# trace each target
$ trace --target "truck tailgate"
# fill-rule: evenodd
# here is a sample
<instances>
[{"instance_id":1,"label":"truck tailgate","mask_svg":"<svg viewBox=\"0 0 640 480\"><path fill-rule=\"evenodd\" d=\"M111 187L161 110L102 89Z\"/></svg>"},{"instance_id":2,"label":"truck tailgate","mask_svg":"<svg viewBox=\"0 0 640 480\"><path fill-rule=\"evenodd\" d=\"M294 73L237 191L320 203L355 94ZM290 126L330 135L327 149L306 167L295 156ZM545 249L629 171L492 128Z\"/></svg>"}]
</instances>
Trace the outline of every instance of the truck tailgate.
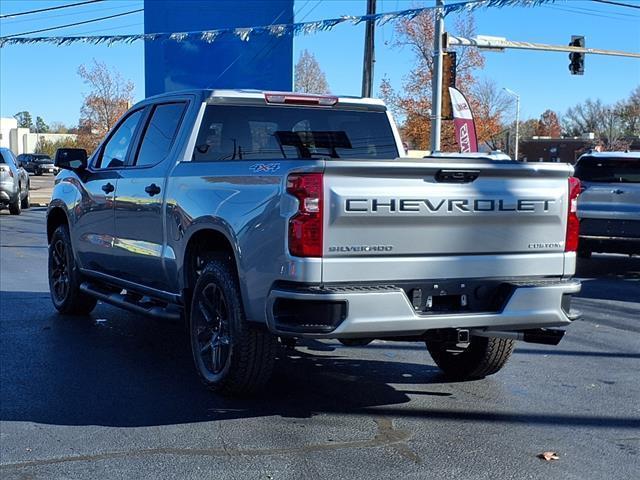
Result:
<instances>
[{"instance_id":1,"label":"truck tailgate","mask_svg":"<svg viewBox=\"0 0 640 480\"><path fill-rule=\"evenodd\" d=\"M330 161L326 163L324 178L325 205L323 281L345 277L345 270L356 268L362 280L392 278L438 278L487 276L487 268L497 276L559 276L563 275L568 193L568 177L572 171L570 166L561 164L528 164L482 160L430 160L404 160L352 162ZM458 259L458 267L451 269L453 256ZM459 271L461 265L468 269L467 274ZM469 262L459 262L464 256ZM366 279L360 275L369 271Z\"/></svg>"}]
</instances>

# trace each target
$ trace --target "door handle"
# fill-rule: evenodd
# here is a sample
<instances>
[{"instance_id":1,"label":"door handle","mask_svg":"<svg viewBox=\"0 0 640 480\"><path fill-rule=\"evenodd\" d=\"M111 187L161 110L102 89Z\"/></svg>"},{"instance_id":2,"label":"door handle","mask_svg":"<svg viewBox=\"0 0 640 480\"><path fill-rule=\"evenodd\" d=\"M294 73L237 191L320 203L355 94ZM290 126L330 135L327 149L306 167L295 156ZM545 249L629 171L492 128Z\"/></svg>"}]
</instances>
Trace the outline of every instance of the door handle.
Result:
<instances>
[{"instance_id":1,"label":"door handle","mask_svg":"<svg viewBox=\"0 0 640 480\"><path fill-rule=\"evenodd\" d=\"M149 194L151 196L153 196L160 193L161 190L159 186L158 186L154 183L152 183L152 184L145 187L145 192Z\"/></svg>"},{"instance_id":2,"label":"door handle","mask_svg":"<svg viewBox=\"0 0 640 480\"><path fill-rule=\"evenodd\" d=\"M623 190L619 189L615 189L611 191L611 193L618 194L623 194L624 192Z\"/></svg>"},{"instance_id":3,"label":"door handle","mask_svg":"<svg viewBox=\"0 0 640 480\"><path fill-rule=\"evenodd\" d=\"M115 187L110 183L108 183L104 185L100 188L107 194L108 194L114 191L115 189Z\"/></svg>"}]
</instances>

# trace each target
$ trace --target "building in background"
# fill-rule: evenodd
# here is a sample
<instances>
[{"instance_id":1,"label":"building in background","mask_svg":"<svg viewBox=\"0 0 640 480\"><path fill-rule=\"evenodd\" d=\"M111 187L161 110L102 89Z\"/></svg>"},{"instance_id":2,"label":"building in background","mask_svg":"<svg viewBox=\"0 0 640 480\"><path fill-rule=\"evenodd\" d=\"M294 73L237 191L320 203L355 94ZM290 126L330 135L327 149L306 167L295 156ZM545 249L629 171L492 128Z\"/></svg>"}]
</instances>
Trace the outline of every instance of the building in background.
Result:
<instances>
[{"instance_id":1,"label":"building in background","mask_svg":"<svg viewBox=\"0 0 640 480\"><path fill-rule=\"evenodd\" d=\"M569 163L574 164L579 157L584 153L597 146L597 141L590 138L565 138L535 137L535 136L530 139L520 141L520 160L530 162L550 162Z\"/></svg>"},{"instance_id":2,"label":"building in background","mask_svg":"<svg viewBox=\"0 0 640 480\"><path fill-rule=\"evenodd\" d=\"M12 130L17 128L17 121L14 117L8 118L2 117L0 120L0 147L5 148L11 148L10 137Z\"/></svg>"},{"instance_id":3,"label":"building in background","mask_svg":"<svg viewBox=\"0 0 640 480\"><path fill-rule=\"evenodd\" d=\"M279 36L247 33L244 39L231 35L224 35L209 43L202 41L145 41L145 91L146 97L170 91L195 88L236 88L291 91L293 71L293 36L287 35ZM144 0L144 33L182 32L284 24L293 22L293 0L220 0L205 2L194 0Z\"/></svg>"},{"instance_id":4,"label":"building in background","mask_svg":"<svg viewBox=\"0 0 640 480\"><path fill-rule=\"evenodd\" d=\"M0 119L0 147L8 148L16 155L24 153L34 153L37 145L39 141L46 141L54 143L58 141L70 139L74 141L78 135L72 134L40 133L33 133L27 128L17 128L17 119L4 117Z\"/></svg>"},{"instance_id":5,"label":"building in background","mask_svg":"<svg viewBox=\"0 0 640 480\"><path fill-rule=\"evenodd\" d=\"M594 134L586 134L581 137L556 138L546 137L534 137L520 142L520 160L530 162L554 162L575 164L579 157L590 150L602 151L604 146L603 142L595 138ZM634 151L640 151L640 139L636 138L628 139L629 150Z\"/></svg>"}]
</instances>

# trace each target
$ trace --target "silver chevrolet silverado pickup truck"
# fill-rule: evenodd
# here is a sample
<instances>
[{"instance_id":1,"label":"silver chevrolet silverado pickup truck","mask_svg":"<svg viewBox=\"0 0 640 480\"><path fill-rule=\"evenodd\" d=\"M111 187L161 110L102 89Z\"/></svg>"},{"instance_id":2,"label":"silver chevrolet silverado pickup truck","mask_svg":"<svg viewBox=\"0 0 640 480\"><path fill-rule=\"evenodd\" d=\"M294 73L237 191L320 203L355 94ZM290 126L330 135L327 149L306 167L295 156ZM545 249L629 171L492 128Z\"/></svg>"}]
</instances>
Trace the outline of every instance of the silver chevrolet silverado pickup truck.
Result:
<instances>
[{"instance_id":1,"label":"silver chevrolet silverado pickup truck","mask_svg":"<svg viewBox=\"0 0 640 480\"><path fill-rule=\"evenodd\" d=\"M557 345L571 320L570 297L581 289L574 276L578 235L576 201L581 187L567 164L521 164L500 155L436 155L422 159L399 158L403 145L389 112L379 100L250 91L201 90L166 94L142 101L125 114L89 159L84 150L62 149L55 155L59 173L48 210L49 280L53 305L63 314L88 314L99 300L140 313L168 319L183 319L188 324L195 366L204 383L214 391L231 394L256 390L269 380L279 344L305 337L338 339L346 344L364 344L373 339L423 342L439 367L449 376L458 379L480 378L497 372L507 361L516 340Z\"/></svg>"}]
</instances>

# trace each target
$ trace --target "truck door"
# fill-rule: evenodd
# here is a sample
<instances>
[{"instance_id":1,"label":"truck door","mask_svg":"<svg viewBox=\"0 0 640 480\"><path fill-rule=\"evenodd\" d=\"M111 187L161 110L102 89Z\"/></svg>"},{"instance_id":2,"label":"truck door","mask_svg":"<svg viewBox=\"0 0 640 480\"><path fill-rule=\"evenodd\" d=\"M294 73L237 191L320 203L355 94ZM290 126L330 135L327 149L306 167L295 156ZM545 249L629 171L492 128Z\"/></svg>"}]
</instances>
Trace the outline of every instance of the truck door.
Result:
<instances>
[{"instance_id":1,"label":"truck door","mask_svg":"<svg viewBox=\"0 0 640 480\"><path fill-rule=\"evenodd\" d=\"M114 197L121 171L125 163L143 115L143 108L130 113L121 121L91 160L88 169L80 175L80 189L81 197L75 210L76 223L71 232L78 259L82 268L112 275L117 273L114 268L113 257L114 233Z\"/></svg>"},{"instance_id":2,"label":"truck door","mask_svg":"<svg viewBox=\"0 0 640 480\"><path fill-rule=\"evenodd\" d=\"M123 169L118 182L118 189L115 200L115 233L114 248L120 272L117 277L142 285L160 290L167 290L167 277L164 266L164 257L173 258L173 254L165 248L164 229L164 204L166 180L167 173L175 163L176 157L173 152L177 144L176 140L187 105L187 101L176 101L153 105L149 107L140 138L132 154L127 168Z\"/></svg>"}]
</instances>

